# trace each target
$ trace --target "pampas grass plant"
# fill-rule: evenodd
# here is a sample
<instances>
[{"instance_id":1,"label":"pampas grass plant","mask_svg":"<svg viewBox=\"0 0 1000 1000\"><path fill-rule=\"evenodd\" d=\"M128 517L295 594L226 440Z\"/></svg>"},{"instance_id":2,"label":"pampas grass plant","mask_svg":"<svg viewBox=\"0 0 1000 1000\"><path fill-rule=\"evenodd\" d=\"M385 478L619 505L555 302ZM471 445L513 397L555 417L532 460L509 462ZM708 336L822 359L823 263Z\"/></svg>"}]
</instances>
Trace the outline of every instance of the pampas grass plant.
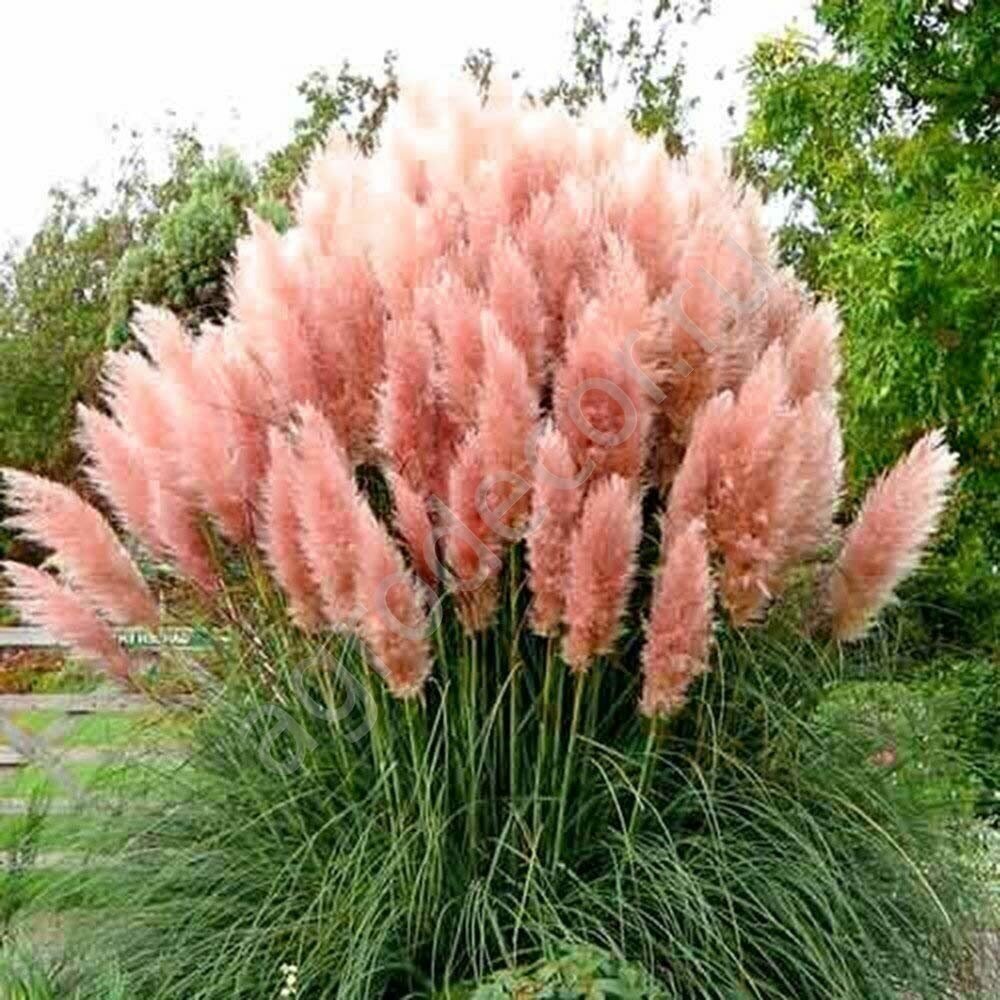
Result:
<instances>
[{"instance_id":1,"label":"pampas grass plant","mask_svg":"<svg viewBox=\"0 0 1000 1000\"><path fill-rule=\"evenodd\" d=\"M888 784L812 734L809 717L842 659L836 641L861 637L931 536L956 460L933 432L876 487L841 547L835 517L841 480L836 313L774 267L757 200L706 158L677 163L612 116L585 119L463 90L441 100L416 89L400 102L380 150L365 160L335 139L313 165L298 197L297 225L282 235L255 219L232 272L230 318L195 337L167 313L141 311L134 350L113 354L107 366L106 412L80 411L90 479L133 544L175 567L185 612L214 627L221 643L200 674L206 705L189 766L154 785L151 810L126 817L93 948L115 955L136 997L262 997L282 963L296 964L302 997L400 996L432 991L573 943L590 944L645 965L674 997L891 997L902 986L939 997L957 918L937 830L895 809ZM14 525L51 551L54 574L8 564L13 605L134 685L143 680L116 645L111 626L171 620L100 513L61 486L7 474ZM796 622L780 651L741 629L774 615L795 580L809 594L810 620Z\"/></svg>"}]
</instances>

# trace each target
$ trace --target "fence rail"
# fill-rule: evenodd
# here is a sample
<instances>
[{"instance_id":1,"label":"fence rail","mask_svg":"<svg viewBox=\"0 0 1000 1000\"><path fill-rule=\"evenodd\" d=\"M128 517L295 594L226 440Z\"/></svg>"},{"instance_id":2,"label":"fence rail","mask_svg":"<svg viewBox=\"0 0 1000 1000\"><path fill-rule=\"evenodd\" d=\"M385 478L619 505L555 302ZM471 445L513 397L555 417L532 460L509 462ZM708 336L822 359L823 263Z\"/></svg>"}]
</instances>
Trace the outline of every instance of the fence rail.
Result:
<instances>
[{"instance_id":1,"label":"fence rail","mask_svg":"<svg viewBox=\"0 0 1000 1000\"><path fill-rule=\"evenodd\" d=\"M212 637L204 629L184 627L166 627L155 631L141 628L124 628L115 630L120 644L126 648L148 650L177 649L204 649L211 645ZM46 649L64 648L66 646L44 628L29 626L0 626L0 648L17 649L41 648Z\"/></svg>"}]
</instances>

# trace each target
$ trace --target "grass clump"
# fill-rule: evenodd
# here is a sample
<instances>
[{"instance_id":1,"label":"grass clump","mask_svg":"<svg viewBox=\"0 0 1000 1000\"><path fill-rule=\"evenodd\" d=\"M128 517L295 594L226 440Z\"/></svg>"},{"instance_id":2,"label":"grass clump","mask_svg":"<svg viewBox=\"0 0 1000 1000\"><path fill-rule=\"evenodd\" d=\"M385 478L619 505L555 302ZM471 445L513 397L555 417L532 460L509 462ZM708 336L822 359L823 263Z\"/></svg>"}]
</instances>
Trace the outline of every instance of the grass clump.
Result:
<instances>
[{"instance_id":1,"label":"grass clump","mask_svg":"<svg viewBox=\"0 0 1000 1000\"><path fill-rule=\"evenodd\" d=\"M107 819L91 848L115 859L64 881L74 903L88 901L70 945L99 966L114 962L132 998L259 998L278 994L283 964L295 965L300 998L433 996L575 948L596 948L611 961L634 963L667 998L882 998L947 996L968 921L976 912L965 863L969 842L963 816L937 777L946 763L900 771L873 757L871 740L857 738L867 719L846 709L839 683L858 672L869 682L892 667L879 650L855 665L776 620L765 632L719 634L716 669L697 683L689 703L655 738L634 709L638 676L631 636L578 682L546 641L522 631L517 581L508 579L508 611L490 632L470 640L446 612L436 634L441 676L429 682L424 705L389 698L355 642L337 637L315 644L276 624L249 643L227 642L230 680L206 691L187 762L149 774L149 808L135 807ZM42 895L41 907L60 906L59 888Z\"/></svg>"}]
</instances>

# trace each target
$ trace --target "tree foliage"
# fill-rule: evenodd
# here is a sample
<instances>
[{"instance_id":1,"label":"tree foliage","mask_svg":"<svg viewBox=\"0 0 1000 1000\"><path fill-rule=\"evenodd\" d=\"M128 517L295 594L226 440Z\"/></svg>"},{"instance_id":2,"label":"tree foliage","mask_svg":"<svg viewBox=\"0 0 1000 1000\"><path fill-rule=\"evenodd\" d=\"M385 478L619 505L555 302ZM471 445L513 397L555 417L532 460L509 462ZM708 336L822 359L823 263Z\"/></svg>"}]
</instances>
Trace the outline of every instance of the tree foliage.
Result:
<instances>
[{"instance_id":1,"label":"tree foliage","mask_svg":"<svg viewBox=\"0 0 1000 1000\"><path fill-rule=\"evenodd\" d=\"M619 36L615 34L609 14L598 15L585 3L578 3L575 9L573 29L573 50L571 70L537 95L543 103L560 102L572 113L579 114L592 104L606 101L612 91L622 89L627 96L629 118L636 131L645 136L660 135L667 151L680 156L687 147L684 115L697 104L697 98L684 99L683 90L685 66L682 58L671 59L667 48L670 32L669 21L679 26L687 20L695 21L710 11L710 0L658 0L654 4L638 3Z\"/></svg>"},{"instance_id":2,"label":"tree foliage","mask_svg":"<svg viewBox=\"0 0 1000 1000\"><path fill-rule=\"evenodd\" d=\"M57 192L47 221L21 253L9 252L0 264L0 454L3 464L16 464L53 472L65 469L75 399L91 381L101 345L110 276L133 236L134 224L122 206L88 219L87 214L96 192L86 187L77 194Z\"/></svg>"}]
</instances>

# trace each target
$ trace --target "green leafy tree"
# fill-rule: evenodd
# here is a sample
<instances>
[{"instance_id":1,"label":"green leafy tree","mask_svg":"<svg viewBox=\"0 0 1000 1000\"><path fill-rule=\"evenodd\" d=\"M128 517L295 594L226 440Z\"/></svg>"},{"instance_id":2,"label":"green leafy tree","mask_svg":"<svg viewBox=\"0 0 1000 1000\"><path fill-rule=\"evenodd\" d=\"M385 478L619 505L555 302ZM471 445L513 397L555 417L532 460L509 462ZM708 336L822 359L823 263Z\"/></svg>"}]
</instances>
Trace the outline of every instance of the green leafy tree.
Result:
<instances>
[{"instance_id":1,"label":"green leafy tree","mask_svg":"<svg viewBox=\"0 0 1000 1000\"><path fill-rule=\"evenodd\" d=\"M545 103L560 102L572 113L580 113L593 103L606 101L612 89L625 88L629 99L628 114L635 131L648 136L660 135L668 151L681 156L686 149L685 114L697 104L697 98L684 99L683 92L685 65L682 59L671 60L667 50L671 21L678 26L689 20L696 21L710 11L710 0L657 0L654 4L640 3L628 19L622 33L615 34L609 15L597 15L586 3L578 3L574 14L572 67L568 75L561 76L556 83L542 90L538 97Z\"/></svg>"},{"instance_id":2,"label":"green leafy tree","mask_svg":"<svg viewBox=\"0 0 1000 1000\"><path fill-rule=\"evenodd\" d=\"M128 337L128 325L135 302L147 302L169 307L195 326L218 317L224 312L226 300L225 276L238 238L245 230L248 210L252 209L283 229L289 222L289 212L280 202L259 198L252 173L234 154L224 153L217 160L201 164L193 173L185 197L159 216L147 238L129 248L119 261L110 284L108 342L115 347Z\"/></svg>"},{"instance_id":3,"label":"green leafy tree","mask_svg":"<svg viewBox=\"0 0 1000 1000\"><path fill-rule=\"evenodd\" d=\"M1000 551L1000 285L996 276L1000 65L994 56L998 18L995 4L936 0L823 0L816 5L816 17L829 36L831 52L821 52L797 31L760 44L749 62L750 118L737 155L742 167L767 192L788 198L792 215L782 234L783 252L815 289L838 300L846 327L845 422L854 461L850 476L857 487L927 428L942 424L961 454L965 474L948 541L938 557L932 587L939 601L961 612L962 627L987 641L996 641ZM952 635L956 623L932 612L926 618L939 633Z\"/></svg>"},{"instance_id":4,"label":"green leafy tree","mask_svg":"<svg viewBox=\"0 0 1000 1000\"><path fill-rule=\"evenodd\" d=\"M119 262L111 283L107 340L111 346L122 346L129 336L129 323L136 304L142 302L169 307L195 329L203 322L218 319L226 310L226 276L239 238L247 231L248 214L252 211L283 230L291 223L291 203L297 183L313 153L321 146L332 129L339 127L358 148L367 153L373 148L381 122L397 91L393 53L386 53L383 79L359 74L346 61L335 78L321 72L312 73L298 88L307 105L307 113L295 122L291 141L268 157L259 171L252 170L233 154L224 152L213 160L206 160L200 144L185 150L187 159L174 161L182 168L145 239L130 247Z\"/></svg>"},{"instance_id":5,"label":"green leafy tree","mask_svg":"<svg viewBox=\"0 0 1000 1000\"><path fill-rule=\"evenodd\" d=\"M381 78L356 72L346 60L334 78L324 71L313 72L297 87L307 106L306 114L294 122L292 138L286 145L269 156L263 166L260 187L265 196L287 202L314 152L323 144L332 130L337 126L363 153L368 154L374 149L381 125L389 108L398 96L398 81L395 67L397 55L390 51L384 54Z\"/></svg>"},{"instance_id":6,"label":"green leafy tree","mask_svg":"<svg viewBox=\"0 0 1000 1000\"><path fill-rule=\"evenodd\" d=\"M0 464L24 466L54 474L65 469L70 450L69 439L74 401L93 382L98 352L102 346L108 284L111 274L132 238L133 224L122 210L87 218L96 192L87 187L78 194L56 193L48 219L22 253L8 252L0 267Z\"/></svg>"}]
</instances>

